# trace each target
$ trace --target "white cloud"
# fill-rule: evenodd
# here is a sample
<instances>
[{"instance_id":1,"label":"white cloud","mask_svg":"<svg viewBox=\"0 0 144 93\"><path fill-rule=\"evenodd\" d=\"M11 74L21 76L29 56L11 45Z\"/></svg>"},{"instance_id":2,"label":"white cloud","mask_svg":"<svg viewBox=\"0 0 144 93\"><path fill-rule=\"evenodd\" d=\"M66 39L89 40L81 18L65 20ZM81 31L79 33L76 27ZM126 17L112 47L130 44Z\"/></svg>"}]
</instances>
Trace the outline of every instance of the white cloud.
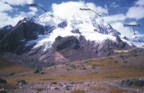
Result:
<instances>
[{"instance_id":1,"label":"white cloud","mask_svg":"<svg viewBox=\"0 0 144 93\"><path fill-rule=\"evenodd\" d=\"M0 18L0 27L1 27L11 24L9 25L15 26L18 22L19 21L25 18L26 17L34 16L36 14L37 10L38 9L33 8L32 7L30 11L26 13L27 12L20 12L14 15L16 16L13 17L4 12L0 12L0 16L2 16L2 18Z\"/></svg>"},{"instance_id":2,"label":"white cloud","mask_svg":"<svg viewBox=\"0 0 144 93\"><path fill-rule=\"evenodd\" d=\"M126 14L127 18L132 18L138 20L142 19L143 17L144 19L144 0L139 0L135 2L135 5L129 8L127 13Z\"/></svg>"},{"instance_id":3,"label":"white cloud","mask_svg":"<svg viewBox=\"0 0 144 93\"><path fill-rule=\"evenodd\" d=\"M144 3L144 0L139 0L134 4L136 5L140 5L141 6L142 5L143 7Z\"/></svg>"},{"instance_id":4,"label":"white cloud","mask_svg":"<svg viewBox=\"0 0 144 93\"><path fill-rule=\"evenodd\" d=\"M21 5L30 4L34 2L34 0L1 0L0 3L1 8L0 9L0 17L1 15L0 22L0 27L2 27L10 24L14 26L18 23L17 22L21 20L26 17L33 16L35 15L38 10L36 10L38 9L34 7L30 7L28 12L24 12L18 11L18 10L13 8L11 5ZM17 13L14 15L12 16L6 12L9 11L14 11L12 10L17 10Z\"/></svg>"},{"instance_id":5,"label":"white cloud","mask_svg":"<svg viewBox=\"0 0 144 93\"><path fill-rule=\"evenodd\" d=\"M112 23L111 25L124 36L129 37L129 38L134 36L134 33L132 29L133 28L127 27L126 28L122 22L114 22L116 23Z\"/></svg>"},{"instance_id":6,"label":"white cloud","mask_svg":"<svg viewBox=\"0 0 144 93\"><path fill-rule=\"evenodd\" d=\"M28 15L32 16L36 15L36 14L38 10L38 9L34 7L31 7L29 8L30 12L28 12Z\"/></svg>"},{"instance_id":7,"label":"white cloud","mask_svg":"<svg viewBox=\"0 0 144 93\"><path fill-rule=\"evenodd\" d=\"M34 2L34 0L0 0L3 2L7 3L11 5L21 5L30 4Z\"/></svg>"},{"instance_id":8,"label":"white cloud","mask_svg":"<svg viewBox=\"0 0 144 93\"><path fill-rule=\"evenodd\" d=\"M110 7L115 8L119 7L119 5L114 2L112 2L112 5L111 3Z\"/></svg>"},{"instance_id":9,"label":"white cloud","mask_svg":"<svg viewBox=\"0 0 144 93\"><path fill-rule=\"evenodd\" d=\"M3 18L0 18L0 27L2 27L10 24L14 26L18 23L17 22L21 20L25 17L26 17L25 13L21 13L13 17L10 16L6 13L0 13L0 16L3 16Z\"/></svg>"},{"instance_id":10,"label":"white cloud","mask_svg":"<svg viewBox=\"0 0 144 93\"><path fill-rule=\"evenodd\" d=\"M91 11L81 11L80 8L88 8L92 9L97 12L101 14L103 14L108 13L107 9L103 8L99 6L94 5L96 4L90 3L78 2L74 2L70 1L72 2L65 2L67 3L64 2L60 4L52 4L52 8L54 15L56 15L62 18L69 18L77 14L81 17L84 17L85 18L89 16L94 17L95 15L96 14Z\"/></svg>"},{"instance_id":11,"label":"white cloud","mask_svg":"<svg viewBox=\"0 0 144 93\"><path fill-rule=\"evenodd\" d=\"M128 18L132 18L138 20L144 18L144 7L142 6L136 6L129 8L129 9L126 15Z\"/></svg>"},{"instance_id":12,"label":"white cloud","mask_svg":"<svg viewBox=\"0 0 144 93\"><path fill-rule=\"evenodd\" d=\"M113 27L114 28L118 31L124 36L129 37L127 38L131 38L135 37L134 32L132 27L128 27L124 26L125 25L121 22L116 22L111 24ZM144 34L139 33L139 31L135 30L136 36L139 37L144 36ZM133 22L128 23L130 24L137 24L137 22L133 21Z\"/></svg>"},{"instance_id":13,"label":"white cloud","mask_svg":"<svg viewBox=\"0 0 144 93\"><path fill-rule=\"evenodd\" d=\"M5 3L1 2L0 1L0 5L1 9L0 7L0 12L9 11L13 10L13 8L9 5Z\"/></svg>"},{"instance_id":14,"label":"white cloud","mask_svg":"<svg viewBox=\"0 0 144 93\"><path fill-rule=\"evenodd\" d=\"M114 15L103 17L106 22L110 23L115 22L122 21L126 20L126 16L123 14L118 14Z\"/></svg>"}]
</instances>

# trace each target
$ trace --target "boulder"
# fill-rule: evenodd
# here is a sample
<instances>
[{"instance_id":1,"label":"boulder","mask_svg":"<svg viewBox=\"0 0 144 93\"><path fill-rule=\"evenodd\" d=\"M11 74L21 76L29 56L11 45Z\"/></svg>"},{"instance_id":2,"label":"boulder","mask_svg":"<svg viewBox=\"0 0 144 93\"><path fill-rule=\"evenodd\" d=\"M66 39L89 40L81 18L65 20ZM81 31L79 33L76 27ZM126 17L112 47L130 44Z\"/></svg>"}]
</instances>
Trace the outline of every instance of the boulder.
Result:
<instances>
[{"instance_id":1,"label":"boulder","mask_svg":"<svg viewBox=\"0 0 144 93\"><path fill-rule=\"evenodd\" d=\"M121 81L120 85L123 87L129 87L133 86L138 87L144 87L144 79L129 79Z\"/></svg>"},{"instance_id":2,"label":"boulder","mask_svg":"<svg viewBox=\"0 0 144 93\"><path fill-rule=\"evenodd\" d=\"M16 82L18 83L17 84L20 86L26 85L28 83L24 80L20 80Z\"/></svg>"},{"instance_id":3,"label":"boulder","mask_svg":"<svg viewBox=\"0 0 144 93\"><path fill-rule=\"evenodd\" d=\"M5 79L1 79L0 77L0 84L7 84L7 81Z\"/></svg>"}]
</instances>

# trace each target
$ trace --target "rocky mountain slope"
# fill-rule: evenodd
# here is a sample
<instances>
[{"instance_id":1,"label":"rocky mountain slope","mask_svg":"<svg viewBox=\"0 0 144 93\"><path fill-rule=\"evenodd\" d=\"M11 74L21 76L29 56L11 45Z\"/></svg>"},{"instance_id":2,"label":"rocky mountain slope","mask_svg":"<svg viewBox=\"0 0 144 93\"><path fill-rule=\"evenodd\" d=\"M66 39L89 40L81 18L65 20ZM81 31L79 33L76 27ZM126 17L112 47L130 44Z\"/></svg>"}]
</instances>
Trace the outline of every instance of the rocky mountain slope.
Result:
<instances>
[{"instance_id":1,"label":"rocky mountain slope","mask_svg":"<svg viewBox=\"0 0 144 93\"><path fill-rule=\"evenodd\" d=\"M103 57L113 55L115 55L114 50L119 49L128 49L133 47L134 45L129 41L121 35L121 33L115 30L111 25L106 23L102 18L97 18L97 16L96 15L93 19L89 16L85 18L81 18L76 15L74 15L71 17L67 19L63 19L49 12L47 12L38 17L27 18L23 18L25 19L19 21L15 27L8 26L1 29L0 34L4 37L1 37L0 42L0 51L2 56L14 59L15 60L20 63L30 66L35 67L41 67L53 65L78 60L86 59ZM7 29L9 31L4 31Z\"/></svg>"}]
</instances>

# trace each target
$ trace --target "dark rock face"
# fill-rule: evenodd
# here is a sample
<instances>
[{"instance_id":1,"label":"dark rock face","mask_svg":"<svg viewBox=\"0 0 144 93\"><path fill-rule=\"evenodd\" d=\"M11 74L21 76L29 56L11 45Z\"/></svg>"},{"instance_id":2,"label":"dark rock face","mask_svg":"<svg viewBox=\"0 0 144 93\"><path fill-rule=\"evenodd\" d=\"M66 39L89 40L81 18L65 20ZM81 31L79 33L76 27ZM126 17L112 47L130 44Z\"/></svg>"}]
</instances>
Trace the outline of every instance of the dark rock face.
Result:
<instances>
[{"instance_id":1,"label":"dark rock face","mask_svg":"<svg viewBox=\"0 0 144 93\"><path fill-rule=\"evenodd\" d=\"M44 27L45 29L45 33L48 34L46 33L51 33L55 28L55 26L52 26L48 25Z\"/></svg>"},{"instance_id":2,"label":"dark rock face","mask_svg":"<svg viewBox=\"0 0 144 93\"><path fill-rule=\"evenodd\" d=\"M9 30L10 32L13 27L10 25L8 25L0 29L0 42L2 38L3 39L5 36L5 35L9 33Z\"/></svg>"},{"instance_id":3,"label":"dark rock face","mask_svg":"<svg viewBox=\"0 0 144 93\"><path fill-rule=\"evenodd\" d=\"M33 72L36 73L40 73L42 70L41 69L37 69Z\"/></svg>"},{"instance_id":4,"label":"dark rock face","mask_svg":"<svg viewBox=\"0 0 144 93\"><path fill-rule=\"evenodd\" d=\"M144 79L129 79L121 81L120 85L123 87L129 87L133 86L138 87L143 87L144 85Z\"/></svg>"},{"instance_id":5,"label":"dark rock face","mask_svg":"<svg viewBox=\"0 0 144 93\"><path fill-rule=\"evenodd\" d=\"M77 39L73 36L61 38L63 37L59 36L55 39L55 44L54 42L53 46L56 50L57 51L58 51L68 48L76 49L80 48L80 44L78 40L79 39Z\"/></svg>"},{"instance_id":6,"label":"dark rock face","mask_svg":"<svg viewBox=\"0 0 144 93\"><path fill-rule=\"evenodd\" d=\"M58 27L63 28L65 28L67 26L67 22L65 21L64 21L60 23L59 22Z\"/></svg>"},{"instance_id":7,"label":"dark rock face","mask_svg":"<svg viewBox=\"0 0 144 93\"><path fill-rule=\"evenodd\" d=\"M44 34L44 30L45 31L43 26L40 25L35 23L36 22L30 21L25 18L25 19L22 20L18 22L18 24L5 35L6 36L2 38L0 44L1 44L0 49L2 51L7 51L20 54L24 52L22 51L26 51L23 49L26 49L26 47L24 46L27 41L37 39L38 37L38 35L43 34ZM27 48L31 48L34 45L31 46Z\"/></svg>"},{"instance_id":8,"label":"dark rock face","mask_svg":"<svg viewBox=\"0 0 144 93\"><path fill-rule=\"evenodd\" d=\"M121 34L115 30L109 23L107 26L107 27L102 25L98 25L98 31L96 28L95 31L96 31L103 34L110 34L114 36L117 36Z\"/></svg>"},{"instance_id":9,"label":"dark rock face","mask_svg":"<svg viewBox=\"0 0 144 93\"><path fill-rule=\"evenodd\" d=\"M76 29L71 31L72 33L76 33L81 34L79 30L80 29Z\"/></svg>"}]
</instances>

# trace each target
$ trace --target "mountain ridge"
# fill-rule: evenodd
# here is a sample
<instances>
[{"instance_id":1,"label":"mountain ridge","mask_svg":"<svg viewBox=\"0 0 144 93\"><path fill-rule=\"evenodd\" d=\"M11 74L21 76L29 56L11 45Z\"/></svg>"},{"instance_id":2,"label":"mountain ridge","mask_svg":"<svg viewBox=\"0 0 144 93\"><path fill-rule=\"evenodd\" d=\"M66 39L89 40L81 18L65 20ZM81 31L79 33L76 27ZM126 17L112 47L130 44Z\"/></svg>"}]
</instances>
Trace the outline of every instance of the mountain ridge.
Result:
<instances>
[{"instance_id":1,"label":"mountain ridge","mask_svg":"<svg viewBox=\"0 0 144 93\"><path fill-rule=\"evenodd\" d=\"M117 31L109 24L108 24L102 20L101 20L100 24L96 19L92 20L90 17L85 19L78 19L74 17L70 19L62 19L49 13L46 13L39 17L25 18L23 20L19 21L17 25L10 30L6 37L1 40L1 48L2 54L6 52L11 52L13 56L13 54L17 54L15 58L19 63L34 67L42 67L54 65L72 61L87 59L94 58L98 58L106 56L115 55L114 50L117 49L126 49L131 48L134 46L131 42L126 39L121 37L121 33ZM18 55L19 57L21 60L18 61L17 59ZM32 60L34 60L30 63L28 62Z\"/></svg>"}]
</instances>

